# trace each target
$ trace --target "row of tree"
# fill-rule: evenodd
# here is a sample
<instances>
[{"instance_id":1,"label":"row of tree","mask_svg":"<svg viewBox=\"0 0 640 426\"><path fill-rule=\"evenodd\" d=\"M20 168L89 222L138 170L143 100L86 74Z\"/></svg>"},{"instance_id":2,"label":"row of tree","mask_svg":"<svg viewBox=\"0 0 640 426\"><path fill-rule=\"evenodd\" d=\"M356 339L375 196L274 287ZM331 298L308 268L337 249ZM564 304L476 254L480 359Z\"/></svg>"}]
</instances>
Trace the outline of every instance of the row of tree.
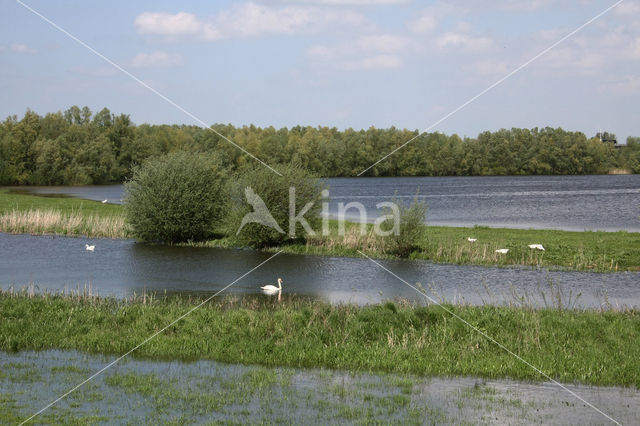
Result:
<instances>
[{"instance_id":1,"label":"row of tree","mask_svg":"<svg viewBox=\"0 0 640 426\"><path fill-rule=\"evenodd\" d=\"M176 151L216 152L225 167L231 170L240 170L253 165L255 161L218 135L223 135L268 164L296 163L323 177L354 176L410 139L414 140L367 172L367 176L432 176L558 174L587 174L606 173L616 167L640 174L640 138L631 136L619 150L610 142L597 137L587 138L582 132L571 132L558 128L497 130L484 132L473 138L433 133L418 135L419 131L395 128L358 130L323 127L261 128L252 126L213 125L216 132L196 126L178 125L135 125L127 114L114 115L106 107L94 115L88 107L74 106L63 112L51 113L41 116L28 109L23 117L11 116L0 123L0 185L27 184L99 184L122 181L130 177L133 166L141 164L148 158Z\"/></svg>"}]
</instances>

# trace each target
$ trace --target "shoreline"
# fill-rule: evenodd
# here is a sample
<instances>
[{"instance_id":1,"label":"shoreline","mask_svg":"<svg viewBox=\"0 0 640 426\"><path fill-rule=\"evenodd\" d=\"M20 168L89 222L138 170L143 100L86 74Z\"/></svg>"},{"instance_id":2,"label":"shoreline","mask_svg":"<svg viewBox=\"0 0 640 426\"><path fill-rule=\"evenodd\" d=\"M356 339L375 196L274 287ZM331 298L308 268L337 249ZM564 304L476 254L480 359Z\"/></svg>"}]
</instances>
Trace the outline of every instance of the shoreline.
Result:
<instances>
[{"instance_id":1,"label":"shoreline","mask_svg":"<svg viewBox=\"0 0 640 426\"><path fill-rule=\"evenodd\" d=\"M425 225L416 247L407 258L417 260L426 260L435 263L505 267L518 266L557 270L603 272L640 271L640 232L616 231L570 231L533 229L474 227L450 227ZM78 236L93 238L131 239L125 223L121 205L105 204L95 201L72 198L41 197L34 195L10 194L0 190L0 232L15 234ZM372 232L373 224L364 224L365 231L363 236L358 223L346 222L344 235L339 235L337 221L329 220L329 236L310 236L304 244L299 242L260 249L269 252L282 250L286 253L293 254L345 257L362 257L359 250L376 259L402 259L385 251L385 240ZM239 248L230 237L222 237L214 240L178 244L197 247ZM546 251L530 250L527 244L542 244ZM508 248L510 252L503 256L495 251L500 248ZM469 243L467 237L477 238L477 242Z\"/></svg>"}]
</instances>

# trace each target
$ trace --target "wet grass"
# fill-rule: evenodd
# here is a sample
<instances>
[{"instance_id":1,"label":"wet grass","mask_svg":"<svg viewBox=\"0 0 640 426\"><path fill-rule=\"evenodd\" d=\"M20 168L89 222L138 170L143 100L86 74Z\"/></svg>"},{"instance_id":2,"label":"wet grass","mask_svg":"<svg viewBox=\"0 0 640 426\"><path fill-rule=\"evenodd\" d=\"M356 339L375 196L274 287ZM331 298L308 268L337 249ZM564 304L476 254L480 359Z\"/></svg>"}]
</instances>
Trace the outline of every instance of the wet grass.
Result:
<instances>
[{"instance_id":1,"label":"wet grass","mask_svg":"<svg viewBox=\"0 0 640 426\"><path fill-rule=\"evenodd\" d=\"M640 271L640 233L591 231L581 232L550 230L477 227L473 228L426 226L410 257L443 263L510 266L517 265L603 272L632 271ZM332 223L330 235L310 238L307 243L281 247L284 251L305 254L360 256L358 249L371 257L386 258L396 258L387 249L384 239L375 235L370 224L363 236L357 224L347 224L344 236L338 236L337 224ZM545 251L529 249L528 244L543 244ZM510 249L507 254L500 254L495 251L502 248ZM468 237L478 240L472 243L467 241Z\"/></svg>"},{"instance_id":2,"label":"wet grass","mask_svg":"<svg viewBox=\"0 0 640 426\"><path fill-rule=\"evenodd\" d=\"M407 373L425 376L470 376L535 380L545 380L539 374L437 306L417 307L393 302L363 307L347 305L334 306L285 295L280 303L272 299L219 299L206 304L138 349L133 355L153 359L209 360L266 366L321 367L353 371ZM558 381L602 385L640 386L640 314L637 310L615 311L602 310L592 311L481 306L449 306L448 308ZM182 298L121 300L55 295L2 294L0 298L0 350L9 351L56 349L69 349L108 354L123 354L194 306L199 300ZM266 373L245 380L250 383L272 383L275 378Z\"/></svg>"},{"instance_id":3,"label":"wet grass","mask_svg":"<svg viewBox=\"0 0 640 426\"><path fill-rule=\"evenodd\" d=\"M616 232L591 231L579 232L551 230L474 227L470 228L425 226L421 237L409 257L439 263L494 266L524 266L554 269L601 272L640 271L640 233L622 231ZM309 237L305 243L292 243L266 249L273 252L281 250L285 253L328 256L361 257L360 250L372 258L395 259L399 257L389 251L385 238L375 235L372 225L368 225L362 234L360 224L346 223L344 233L340 235L337 221L330 221L329 235ZM192 246L232 248L234 244L231 238L223 238L202 243L188 243ZM528 244L543 244L545 251L530 249ZM495 253L500 248L510 249L507 254ZM466 241L468 237L478 239L473 243Z\"/></svg>"},{"instance_id":4,"label":"wet grass","mask_svg":"<svg viewBox=\"0 0 640 426\"><path fill-rule=\"evenodd\" d=\"M343 373L323 372L334 379L342 375L342 385L330 385L316 378L317 372L257 367L228 368L224 366L215 366L197 375L180 366L161 373L167 367L157 366L152 372L141 372L125 364L120 371L108 371L86 386L91 389L82 388L36 419L39 424L96 422L108 420L112 422L156 424L192 424L206 421L210 424L249 423L317 423L353 421L372 423L388 422L394 420L410 424L434 424L437 419L441 424L447 417L442 409L399 392L399 389L373 376L350 376L345 384ZM44 402L35 402L34 407L20 406L14 395L0 393L0 415L17 423L33 413ZM74 385L79 379L62 375L60 370L35 385L48 382L61 382L63 389ZM373 392L361 384L373 380L379 384ZM291 377L305 377L302 382L293 383ZM417 386L424 380L410 377ZM0 382L0 389L7 384ZM94 417L86 414L96 412Z\"/></svg>"}]
</instances>

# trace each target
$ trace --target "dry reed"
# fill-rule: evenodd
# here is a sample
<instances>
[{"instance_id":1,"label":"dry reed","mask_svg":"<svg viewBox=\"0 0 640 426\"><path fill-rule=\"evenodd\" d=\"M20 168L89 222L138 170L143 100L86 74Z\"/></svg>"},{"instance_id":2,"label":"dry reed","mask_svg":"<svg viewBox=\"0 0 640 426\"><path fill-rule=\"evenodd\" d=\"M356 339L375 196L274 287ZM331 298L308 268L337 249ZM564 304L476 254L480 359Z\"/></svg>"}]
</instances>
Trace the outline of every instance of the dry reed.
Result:
<instances>
[{"instance_id":1,"label":"dry reed","mask_svg":"<svg viewBox=\"0 0 640 426\"><path fill-rule=\"evenodd\" d=\"M86 216L76 213L65 213L54 210L33 210L23 211L14 210L0 214L0 232L15 233L68 235L83 235L90 237L127 238L124 216Z\"/></svg>"}]
</instances>

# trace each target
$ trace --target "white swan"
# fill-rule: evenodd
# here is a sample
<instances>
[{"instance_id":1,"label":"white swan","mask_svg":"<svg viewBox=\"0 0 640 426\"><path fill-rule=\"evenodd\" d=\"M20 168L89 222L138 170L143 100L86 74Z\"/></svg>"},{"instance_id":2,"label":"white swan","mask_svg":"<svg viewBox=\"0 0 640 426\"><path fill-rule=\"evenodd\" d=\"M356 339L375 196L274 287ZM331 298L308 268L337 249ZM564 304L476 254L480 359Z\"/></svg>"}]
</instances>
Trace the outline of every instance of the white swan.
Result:
<instances>
[{"instance_id":1,"label":"white swan","mask_svg":"<svg viewBox=\"0 0 640 426\"><path fill-rule=\"evenodd\" d=\"M85 247L87 251L94 251L95 249L95 245L91 245L85 244Z\"/></svg>"},{"instance_id":2,"label":"white swan","mask_svg":"<svg viewBox=\"0 0 640 426\"><path fill-rule=\"evenodd\" d=\"M507 254L509 251L509 249L498 249L494 252L502 254Z\"/></svg>"},{"instance_id":3,"label":"white swan","mask_svg":"<svg viewBox=\"0 0 640 426\"><path fill-rule=\"evenodd\" d=\"M108 202L108 200L106 199L100 202L104 204Z\"/></svg>"},{"instance_id":4,"label":"white swan","mask_svg":"<svg viewBox=\"0 0 640 426\"><path fill-rule=\"evenodd\" d=\"M273 285L269 285L261 286L262 291L267 294L275 294L276 292L280 292L282 289L282 279L278 277L278 287L277 287Z\"/></svg>"},{"instance_id":5,"label":"white swan","mask_svg":"<svg viewBox=\"0 0 640 426\"><path fill-rule=\"evenodd\" d=\"M468 237L467 240L468 241L472 243L477 241L477 239L475 238Z\"/></svg>"},{"instance_id":6,"label":"white swan","mask_svg":"<svg viewBox=\"0 0 640 426\"><path fill-rule=\"evenodd\" d=\"M544 246L540 244L531 244L527 246L532 249L536 249L538 250L545 251Z\"/></svg>"}]
</instances>

